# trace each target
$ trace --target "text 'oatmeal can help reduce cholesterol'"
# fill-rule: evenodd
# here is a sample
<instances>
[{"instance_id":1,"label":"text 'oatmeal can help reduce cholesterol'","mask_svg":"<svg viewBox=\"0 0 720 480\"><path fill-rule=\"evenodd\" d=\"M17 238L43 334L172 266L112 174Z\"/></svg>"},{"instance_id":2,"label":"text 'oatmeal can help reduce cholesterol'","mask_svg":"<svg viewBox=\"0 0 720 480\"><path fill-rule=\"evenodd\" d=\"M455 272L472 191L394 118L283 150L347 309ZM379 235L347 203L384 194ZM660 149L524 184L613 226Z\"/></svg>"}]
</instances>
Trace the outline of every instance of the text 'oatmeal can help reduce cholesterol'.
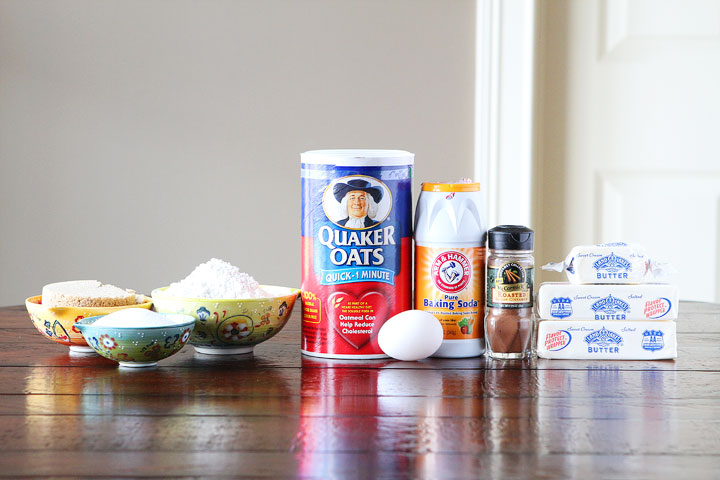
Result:
<instances>
[{"instance_id":1,"label":"text 'oatmeal can help reduce cholesterol'","mask_svg":"<svg viewBox=\"0 0 720 480\"><path fill-rule=\"evenodd\" d=\"M301 153L302 241L302 307L301 352L307 355L332 358L367 359L387 357L378 346L377 334L386 320L396 314L411 308L412 252L412 204L411 186L414 154L397 150L317 150Z\"/></svg>"}]
</instances>

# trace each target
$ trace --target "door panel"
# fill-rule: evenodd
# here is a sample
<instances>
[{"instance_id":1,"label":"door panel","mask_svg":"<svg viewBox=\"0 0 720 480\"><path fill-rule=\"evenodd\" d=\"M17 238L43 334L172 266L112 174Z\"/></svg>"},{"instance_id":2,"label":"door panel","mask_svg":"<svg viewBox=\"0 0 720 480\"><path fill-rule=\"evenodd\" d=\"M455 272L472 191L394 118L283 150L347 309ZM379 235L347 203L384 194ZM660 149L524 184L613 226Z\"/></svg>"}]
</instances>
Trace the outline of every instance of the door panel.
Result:
<instances>
[{"instance_id":1,"label":"door panel","mask_svg":"<svg viewBox=\"0 0 720 480\"><path fill-rule=\"evenodd\" d=\"M720 173L711 172L653 171L649 169L645 171L598 171L596 230L602 239L632 238L636 242L649 246L682 273L679 277L682 297L708 301L713 301L720 297L720 243L718 239L718 228L720 224Z\"/></svg>"},{"instance_id":2,"label":"door panel","mask_svg":"<svg viewBox=\"0 0 720 480\"><path fill-rule=\"evenodd\" d=\"M605 1L546 1L540 3L538 50L537 162L535 223L538 231L538 262L562 258L573 245L622 240L645 244L651 255L671 262L679 271L681 299L720 301L720 1L683 1L609 0ZM558 280L557 275L543 274L542 280Z\"/></svg>"}]
</instances>

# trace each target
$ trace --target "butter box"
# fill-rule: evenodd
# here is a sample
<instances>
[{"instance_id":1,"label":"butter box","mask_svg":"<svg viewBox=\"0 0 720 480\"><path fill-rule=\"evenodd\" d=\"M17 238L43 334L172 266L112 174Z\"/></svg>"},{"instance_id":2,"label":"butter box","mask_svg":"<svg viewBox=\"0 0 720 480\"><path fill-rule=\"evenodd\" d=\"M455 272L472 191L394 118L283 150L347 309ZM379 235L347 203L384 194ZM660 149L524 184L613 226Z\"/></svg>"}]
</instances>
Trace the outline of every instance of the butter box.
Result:
<instances>
[{"instance_id":1,"label":"butter box","mask_svg":"<svg viewBox=\"0 0 720 480\"><path fill-rule=\"evenodd\" d=\"M538 291L536 304L538 316L542 319L581 320L669 320L676 319L678 314L678 288L672 284L594 284L575 285L568 283L550 283L542 283Z\"/></svg>"},{"instance_id":2,"label":"butter box","mask_svg":"<svg viewBox=\"0 0 720 480\"><path fill-rule=\"evenodd\" d=\"M543 270L560 272L565 271L569 282L575 284L589 284L604 283L611 284L626 283L635 284L667 280L672 272L672 268L668 264L654 261L649 258L644 248L640 245L618 242L595 245L576 246L572 249L563 262L552 263L542 266Z\"/></svg>"},{"instance_id":3,"label":"butter box","mask_svg":"<svg viewBox=\"0 0 720 480\"><path fill-rule=\"evenodd\" d=\"M597 359L640 360L671 359L677 357L676 323L672 321L570 321L542 320L538 323L537 348L537 355L542 358L551 359Z\"/></svg>"}]
</instances>

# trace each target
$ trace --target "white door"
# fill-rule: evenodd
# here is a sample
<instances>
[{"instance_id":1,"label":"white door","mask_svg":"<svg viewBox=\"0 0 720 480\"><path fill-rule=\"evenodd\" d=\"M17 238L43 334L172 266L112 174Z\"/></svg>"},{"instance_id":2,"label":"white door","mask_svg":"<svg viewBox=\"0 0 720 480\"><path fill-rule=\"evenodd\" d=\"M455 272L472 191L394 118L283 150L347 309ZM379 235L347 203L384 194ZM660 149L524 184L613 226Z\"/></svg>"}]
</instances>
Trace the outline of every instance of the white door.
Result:
<instances>
[{"instance_id":1,"label":"white door","mask_svg":"<svg viewBox=\"0 0 720 480\"><path fill-rule=\"evenodd\" d=\"M538 262L563 258L572 245L622 240L644 244L651 254L669 261L679 270L680 298L720 302L720 0L647 0L553 1L538 2L536 159L534 224L536 228ZM543 280L560 278L546 273Z\"/></svg>"}]
</instances>

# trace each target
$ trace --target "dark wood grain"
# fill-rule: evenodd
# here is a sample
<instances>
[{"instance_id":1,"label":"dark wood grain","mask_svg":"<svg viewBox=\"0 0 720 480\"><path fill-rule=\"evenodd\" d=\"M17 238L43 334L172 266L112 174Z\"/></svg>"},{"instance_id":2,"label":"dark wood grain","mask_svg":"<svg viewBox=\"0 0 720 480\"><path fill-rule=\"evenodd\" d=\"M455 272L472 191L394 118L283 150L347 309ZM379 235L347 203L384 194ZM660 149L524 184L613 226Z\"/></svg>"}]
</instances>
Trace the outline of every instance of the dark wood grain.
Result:
<instances>
[{"instance_id":1,"label":"dark wood grain","mask_svg":"<svg viewBox=\"0 0 720 480\"><path fill-rule=\"evenodd\" d=\"M298 353L299 319L296 312L287 327L275 338L259 346L254 355L215 358L197 354L189 347L152 369L126 370L97 355L69 355L67 348L48 341L33 328L23 307L0 307L0 465L0 477L76 477L377 478L650 478L715 478L720 462L720 305L683 302L678 323L680 357L675 361L494 361L483 358L402 362L385 360L361 363L304 358Z\"/></svg>"}]
</instances>

